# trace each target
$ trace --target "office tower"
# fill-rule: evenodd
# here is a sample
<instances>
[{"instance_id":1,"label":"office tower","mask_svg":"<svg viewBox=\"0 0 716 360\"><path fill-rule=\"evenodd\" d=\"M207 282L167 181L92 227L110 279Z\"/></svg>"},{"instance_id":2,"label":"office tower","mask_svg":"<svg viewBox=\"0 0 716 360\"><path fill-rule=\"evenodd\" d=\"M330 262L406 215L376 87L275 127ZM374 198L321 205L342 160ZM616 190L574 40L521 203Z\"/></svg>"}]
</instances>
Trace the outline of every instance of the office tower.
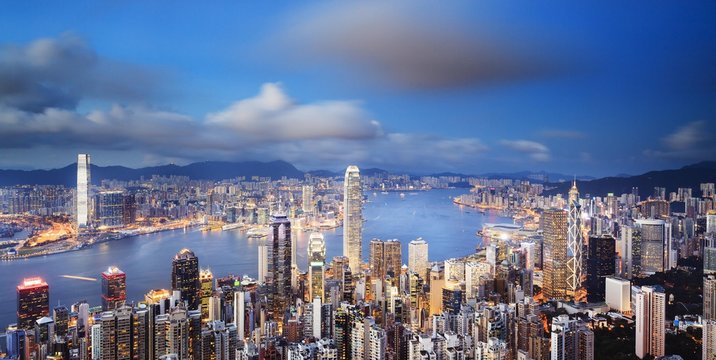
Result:
<instances>
[{"instance_id":1,"label":"office tower","mask_svg":"<svg viewBox=\"0 0 716 360\"><path fill-rule=\"evenodd\" d=\"M101 274L102 280L102 307L103 311L113 310L118 307L124 304L126 300L126 274L118 268L114 266L111 266Z\"/></svg>"},{"instance_id":2,"label":"office tower","mask_svg":"<svg viewBox=\"0 0 716 360\"><path fill-rule=\"evenodd\" d=\"M567 247L567 289L572 297L576 297L577 292L582 288L582 275L583 271L582 267L583 263L582 254L583 242L581 228L581 207L579 203L579 194L575 180L569 192Z\"/></svg>"},{"instance_id":3,"label":"office tower","mask_svg":"<svg viewBox=\"0 0 716 360\"><path fill-rule=\"evenodd\" d=\"M234 313L233 318L237 331L238 340L243 341L245 337L245 333L246 329L245 327L246 321L245 322L246 314L246 295L243 290L239 290L234 292L234 298L233 309Z\"/></svg>"},{"instance_id":4,"label":"office tower","mask_svg":"<svg viewBox=\"0 0 716 360\"><path fill-rule=\"evenodd\" d=\"M121 191L101 191L98 195L99 204L98 209L98 223L100 227L109 228L122 226L124 218L123 214L124 208L124 193Z\"/></svg>"},{"instance_id":5,"label":"office tower","mask_svg":"<svg viewBox=\"0 0 716 360\"><path fill-rule=\"evenodd\" d=\"M372 239L370 245L369 263L371 271L371 276L375 279L385 280L387 276L390 276L394 285L401 272L401 262L402 258L401 249L401 243L397 240L388 240Z\"/></svg>"},{"instance_id":6,"label":"office tower","mask_svg":"<svg viewBox=\"0 0 716 360\"><path fill-rule=\"evenodd\" d=\"M702 348L702 360L716 360L716 320L705 320L703 323Z\"/></svg>"},{"instance_id":7,"label":"office tower","mask_svg":"<svg viewBox=\"0 0 716 360\"><path fill-rule=\"evenodd\" d=\"M35 326L35 321L43 317L49 316L49 287L47 283L38 277L24 279L22 283L17 286L17 327L20 329L31 329Z\"/></svg>"},{"instance_id":8,"label":"office tower","mask_svg":"<svg viewBox=\"0 0 716 360\"><path fill-rule=\"evenodd\" d=\"M543 267L543 293L546 298L553 299L565 299L567 294L567 222L568 212L557 209L544 210L543 216L544 236L544 257L545 259Z\"/></svg>"},{"instance_id":9,"label":"office tower","mask_svg":"<svg viewBox=\"0 0 716 360\"><path fill-rule=\"evenodd\" d=\"M100 322L93 324L91 328L91 360L100 360L102 355L102 332L101 319Z\"/></svg>"},{"instance_id":10,"label":"office tower","mask_svg":"<svg viewBox=\"0 0 716 360\"><path fill-rule=\"evenodd\" d=\"M635 352L638 358L643 358L648 354L654 357L664 356L665 355L666 301L666 295L662 286L644 286L636 289L635 298L634 314L636 325L636 348Z\"/></svg>"},{"instance_id":11,"label":"office tower","mask_svg":"<svg viewBox=\"0 0 716 360\"><path fill-rule=\"evenodd\" d=\"M706 218L706 230L705 228L706 233L716 233L716 210L711 210L707 213Z\"/></svg>"},{"instance_id":12,"label":"office tower","mask_svg":"<svg viewBox=\"0 0 716 360\"><path fill-rule=\"evenodd\" d=\"M609 276L605 278L605 290L606 294L605 299L606 303L611 309L627 315L631 313L631 290L630 281L616 277Z\"/></svg>"},{"instance_id":13,"label":"office tower","mask_svg":"<svg viewBox=\"0 0 716 360\"><path fill-rule=\"evenodd\" d=\"M639 230L641 237L641 274L652 274L658 272L662 272L675 266L676 259L672 256L671 249L671 224L663 220L645 219L639 219L635 221L635 225Z\"/></svg>"},{"instance_id":14,"label":"office tower","mask_svg":"<svg viewBox=\"0 0 716 360\"><path fill-rule=\"evenodd\" d=\"M359 170L357 166L350 165L345 172L344 187L344 203L343 210L344 214L343 231L343 255L348 257L351 271L356 274L360 272L362 249L362 227L363 223L362 212L362 190Z\"/></svg>"},{"instance_id":15,"label":"office tower","mask_svg":"<svg viewBox=\"0 0 716 360\"><path fill-rule=\"evenodd\" d=\"M624 226L621 230L621 241L624 263L621 274L630 279L634 277L638 277L642 275L642 262L641 258L642 252L641 230L635 226Z\"/></svg>"},{"instance_id":16,"label":"office tower","mask_svg":"<svg viewBox=\"0 0 716 360\"><path fill-rule=\"evenodd\" d=\"M133 336L133 325L132 308L128 306L122 306L112 311L107 311L102 313L100 318L101 332L101 338L100 343L101 349L100 360L128 360L133 359L134 355Z\"/></svg>"},{"instance_id":17,"label":"office tower","mask_svg":"<svg viewBox=\"0 0 716 360\"><path fill-rule=\"evenodd\" d=\"M457 315L459 313L463 298L463 292L458 283L451 282L447 281L442 289L442 309L443 311L453 315Z\"/></svg>"},{"instance_id":18,"label":"office tower","mask_svg":"<svg viewBox=\"0 0 716 360\"><path fill-rule=\"evenodd\" d=\"M90 213L90 188L91 184L90 163L90 154L78 154L77 169L77 184L76 203L77 227L85 227L89 225Z\"/></svg>"},{"instance_id":19,"label":"office tower","mask_svg":"<svg viewBox=\"0 0 716 360\"><path fill-rule=\"evenodd\" d=\"M257 280L259 284L265 284L267 280L268 273L269 255L269 248L268 244L266 240L259 240L258 249L258 273Z\"/></svg>"},{"instance_id":20,"label":"office tower","mask_svg":"<svg viewBox=\"0 0 716 360\"><path fill-rule=\"evenodd\" d=\"M188 343L189 359L196 359L201 358L202 354L202 350L201 337L203 325L202 321L201 312L200 310L192 310L187 312L188 334Z\"/></svg>"},{"instance_id":21,"label":"office tower","mask_svg":"<svg viewBox=\"0 0 716 360\"><path fill-rule=\"evenodd\" d=\"M200 298L201 308L202 320L205 324L209 319L209 305L214 289L214 280L212 272L208 269L202 269L199 274L200 284Z\"/></svg>"},{"instance_id":22,"label":"office tower","mask_svg":"<svg viewBox=\"0 0 716 360\"><path fill-rule=\"evenodd\" d=\"M200 291L199 266L198 259L191 250L185 248L178 252L175 256L172 263L172 289L177 290L181 292L181 300L187 302L188 309L199 309L200 303L200 299L199 295Z\"/></svg>"},{"instance_id":23,"label":"office tower","mask_svg":"<svg viewBox=\"0 0 716 360\"><path fill-rule=\"evenodd\" d=\"M409 271L416 273L422 278L426 279L429 271L428 252L428 243L423 239L418 237L418 239L411 241L408 246L408 253L409 257L408 266Z\"/></svg>"},{"instance_id":24,"label":"office tower","mask_svg":"<svg viewBox=\"0 0 716 360\"><path fill-rule=\"evenodd\" d=\"M60 336L64 336L67 335L69 324L69 309L64 306L58 306L53 309L53 319L55 323L55 333Z\"/></svg>"},{"instance_id":25,"label":"office tower","mask_svg":"<svg viewBox=\"0 0 716 360\"><path fill-rule=\"evenodd\" d=\"M136 202L136 198L134 193L125 193L123 197L122 221L123 225L129 225L133 224L136 220L136 211L137 207Z\"/></svg>"},{"instance_id":26,"label":"office tower","mask_svg":"<svg viewBox=\"0 0 716 360\"><path fill-rule=\"evenodd\" d=\"M703 268L704 274L716 274L716 233L707 233L704 235L703 250Z\"/></svg>"},{"instance_id":27,"label":"office tower","mask_svg":"<svg viewBox=\"0 0 716 360\"><path fill-rule=\"evenodd\" d=\"M587 293L588 301L593 302L597 302L604 301L605 295L605 277L615 275L615 239L610 235L603 235L598 237L590 237L588 246L587 267Z\"/></svg>"},{"instance_id":28,"label":"office tower","mask_svg":"<svg viewBox=\"0 0 716 360\"><path fill-rule=\"evenodd\" d=\"M716 275L708 275L704 276L703 283L703 318L707 320L716 320Z\"/></svg>"},{"instance_id":29,"label":"office tower","mask_svg":"<svg viewBox=\"0 0 716 360\"><path fill-rule=\"evenodd\" d=\"M313 186L309 185L304 185L302 188L302 208L303 212L309 214L313 214L315 207L313 200Z\"/></svg>"},{"instance_id":30,"label":"office tower","mask_svg":"<svg viewBox=\"0 0 716 360\"><path fill-rule=\"evenodd\" d=\"M321 301L325 301L324 286L325 276L325 253L326 251L324 238L322 234L318 233L311 233L309 237L308 251L309 271L309 298L311 301L317 297L321 299Z\"/></svg>"},{"instance_id":31,"label":"office tower","mask_svg":"<svg viewBox=\"0 0 716 360\"><path fill-rule=\"evenodd\" d=\"M271 260L269 264L270 289L269 302L272 306L271 313L273 320L279 322L283 322L283 315L291 303L292 293L291 278L292 274L291 263L292 244L291 237L291 225L286 215L280 214L276 214L272 217L271 228Z\"/></svg>"}]
</instances>

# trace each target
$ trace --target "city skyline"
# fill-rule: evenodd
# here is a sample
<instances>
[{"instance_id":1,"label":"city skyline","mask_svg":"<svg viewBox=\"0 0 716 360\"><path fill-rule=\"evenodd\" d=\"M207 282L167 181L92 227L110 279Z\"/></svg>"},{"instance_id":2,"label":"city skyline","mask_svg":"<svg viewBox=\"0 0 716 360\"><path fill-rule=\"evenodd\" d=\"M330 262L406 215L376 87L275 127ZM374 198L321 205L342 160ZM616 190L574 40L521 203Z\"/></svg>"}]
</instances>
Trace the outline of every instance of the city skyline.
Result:
<instances>
[{"instance_id":1,"label":"city skyline","mask_svg":"<svg viewBox=\"0 0 716 360\"><path fill-rule=\"evenodd\" d=\"M675 2L621 5L615 13L609 4L554 4L550 6L458 3L446 4L365 3L337 5L276 2L269 6L227 3L210 8L171 4L94 6L13 4L0 15L0 81L12 85L0 91L0 132L10 135L0 153L0 168L52 168L66 165L68 156L90 151L101 165L141 166L211 160L287 160L304 169L337 169L348 163L397 171L460 171L464 173L533 170L600 176L672 168L713 158L716 108L713 102L715 49L709 44L716 30L709 26L715 4L703 1L684 6ZM194 32L180 30L191 23ZM85 11L93 16L75 16Z\"/></svg>"}]
</instances>

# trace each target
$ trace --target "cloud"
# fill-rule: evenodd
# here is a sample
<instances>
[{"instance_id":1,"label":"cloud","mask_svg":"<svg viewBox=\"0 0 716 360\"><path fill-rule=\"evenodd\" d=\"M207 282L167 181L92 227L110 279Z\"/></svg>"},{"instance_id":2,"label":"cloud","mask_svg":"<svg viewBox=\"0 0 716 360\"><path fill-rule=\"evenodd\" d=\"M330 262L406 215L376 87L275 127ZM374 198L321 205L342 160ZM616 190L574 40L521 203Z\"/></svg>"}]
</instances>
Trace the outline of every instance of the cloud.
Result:
<instances>
[{"instance_id":1,"label":"cloud","mask_svg":"<svg viewBox=\"0 0 716 360\"><path fill-rule=\"evenodd\" d=\"M279 84L273 83L267 83L262 86L260 93L254 97L236 102L227 109L207 115L207 124L225 127L238 132L240 136L257 141L280 141L327 138L358 139L372 138L382 133L380 125L377 121L371 119L365 111L361 108L359 103L350 101L329 101L310 104L297 104L287 96Z\"/></svg>"},{"instance_id":2,"label":"cloud","mask_svg":"<svg viewBox=\"0 0 716 360\"><path fill-rule=\"evenodd\" d=\"M305 168L341 168L347 163L357 163L363 166L420 171L455 170L470 165L489 149L480 140L473 138L452 138L430 135L403 133L384 133L380 123L370 117L357 101L325 101L302 103L292 100L278 84L268 83L262 86L258 95L237 101L227 108L198 119L183 114L137 105L114 105L105 110L95 110L85 114L62 108L47 108L39 112L26 111L0 104L0 132L5 136L0 148L5 152L32 152L40 146L52 149L53 153L85 151L116 154L120 157L127 153L138 154L139 161L152 163L208 160L264 160L283 159Z\"/></svg>"},{"instance_id":3,"label":"cloud","mask_svg":"<svg viewBox=\"0 0 716 360\"><path fill-rule=\"evenodd\" d=\"M550 151L548 147L538 142L527 140L502 140L500 143L504 146L512 150L522 153L528 154L531 159L542 162L550 160Z\"/></svg>"},{"instance_id":4,"label":"cloud","mask_svg":"<svg viewBox=\"0 0 716 360\"><path fill-rule=\"evenodd\" d=\"M586 137L586 134L580 131L570 130L544 130L539 132L539 135L546 138L570 139L581 139Z\"/></svg>"},{"instance_id":5,"label":"cloud","mask_svg":"<svg viewBox=\"0 0 716 360\"><path fill-rule=\"evenodd\" d=\"M117 101L136 101L154 97L159 90L158 84L159 74L136 66L113 61L100 57L84 40L72 33L67 33L55 38L45 38L36 40L24 46L6 45L0 47L0 105L38 113L49 108L74 109L83 98Z\"/></svg>"},{"instance_id":6,"label":"cloud","mask_svg":"<svg viewBox=\"0 0 716 360\"><path fill-rule=\"evenodd\" d=\"M693 121L681 127L674 132L665 137L663 141L668 148L674 150L684 150L699 146L703 141L708 140L709 136L707 132L705 121Z\"/></svg>"},{"instance_id":7,"label":"cloud","mask_svg":"<svg viewBox=\"0 0 716 360\"><path fill-rule=\"evenodd\" d=\"M290 56L292 60L315 66L334 65L347 65L357 72L359 79L386 83L399 88L420 89L446 88L507 83L559 75L573 71L576 66L574 61L566 59L564 50L559 57L550 55L559 52L533 33L516 28L488 26L462 16L460 6L450 3L362 1L316 6L287 19L279 25L279 31L269 42L280 59Z\"/></svg>"}]
</instances>

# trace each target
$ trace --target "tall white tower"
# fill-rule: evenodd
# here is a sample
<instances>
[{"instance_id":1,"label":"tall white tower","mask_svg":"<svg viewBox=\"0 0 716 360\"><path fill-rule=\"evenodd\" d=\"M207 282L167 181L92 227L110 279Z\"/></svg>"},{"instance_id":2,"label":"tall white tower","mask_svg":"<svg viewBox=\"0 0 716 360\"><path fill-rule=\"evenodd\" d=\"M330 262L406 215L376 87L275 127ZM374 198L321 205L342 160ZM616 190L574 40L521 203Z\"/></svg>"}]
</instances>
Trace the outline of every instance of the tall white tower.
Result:
<instances>
[{"instance_id":1,"label":"tall white tower","mask_svg":"<svg viewBox=\"0 0 716 360\"><path fill-rule=\"evenodd\" d=\"M343 253L349 260L349 267L354 274L358 273L360 269L362 250L362 191L359 170L357 166L352 165L347 168L345 173L344 186L344 208L343 237Z\"/></svg>"},{"instance_id":2,"label":"tall white tower","mask_svg":"<svg viewBox=\"0 0 716 360\"><path fill-rule=\"evenodd\" d=\"M416 273L422 278L426 278L428 273L429 268L428 253L428 245L426 241L422 238L418 238L418 239L411 241L408 246L408 250L409 258L408 267L409 271Z\"/></svg>"},{"instance_id":3,"label":"tall white tower","mask_svg":"<svg viewBox=\"0 0 716 360\"><path fill-rule=\"evenodd\" d=\"M76 201L77 227L86 227L89 223L89 210L90 188L91 181L90 172L90 154L78 154L77 169L77 178Z\"/></svg>"},{"instance_id":4,"label":"tall white tower","mask_svg":"<svg viewBox=\"0 0 716 360\"><path fill-rule=\"evenodd\" d=\"M581 207L579 203L579 193L577 189L575 180L569 192L568 226L567 247L567 289L573 297L582 286L582 276L583 270L582 253L583 245L581 229Z\"/></svg>"}]
</instances>

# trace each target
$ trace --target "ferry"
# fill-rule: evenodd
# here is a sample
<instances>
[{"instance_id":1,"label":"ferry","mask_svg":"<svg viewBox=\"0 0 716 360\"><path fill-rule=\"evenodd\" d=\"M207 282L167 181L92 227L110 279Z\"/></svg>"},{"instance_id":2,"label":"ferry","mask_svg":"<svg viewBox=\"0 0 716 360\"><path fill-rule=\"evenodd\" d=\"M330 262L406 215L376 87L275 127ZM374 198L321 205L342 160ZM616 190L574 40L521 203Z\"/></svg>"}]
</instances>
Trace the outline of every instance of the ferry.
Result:
<instances>
[{"instance_id":1,"label":"ferry","mask_svg":"<svg viewBox=\"0 0 716 360\"><path fill-rule=\"evenodd\" d=\"M243 224L239 223L230 223L232 224L227 224L223 226L222 227L222 231L234 230L235 229L241 228Z\"/></svg>"},{"instance_id":2,"label":"ferry","mask_svg":"<svg viewBox=\"0 0 716 360\"><path fill-rule=\"evenodd\" d=\"M247 236L250 238L263 238L268 236L268 234L265 230L261 229L255 229L255 228L247 231Z\"/></svg>"}]
</instances>

